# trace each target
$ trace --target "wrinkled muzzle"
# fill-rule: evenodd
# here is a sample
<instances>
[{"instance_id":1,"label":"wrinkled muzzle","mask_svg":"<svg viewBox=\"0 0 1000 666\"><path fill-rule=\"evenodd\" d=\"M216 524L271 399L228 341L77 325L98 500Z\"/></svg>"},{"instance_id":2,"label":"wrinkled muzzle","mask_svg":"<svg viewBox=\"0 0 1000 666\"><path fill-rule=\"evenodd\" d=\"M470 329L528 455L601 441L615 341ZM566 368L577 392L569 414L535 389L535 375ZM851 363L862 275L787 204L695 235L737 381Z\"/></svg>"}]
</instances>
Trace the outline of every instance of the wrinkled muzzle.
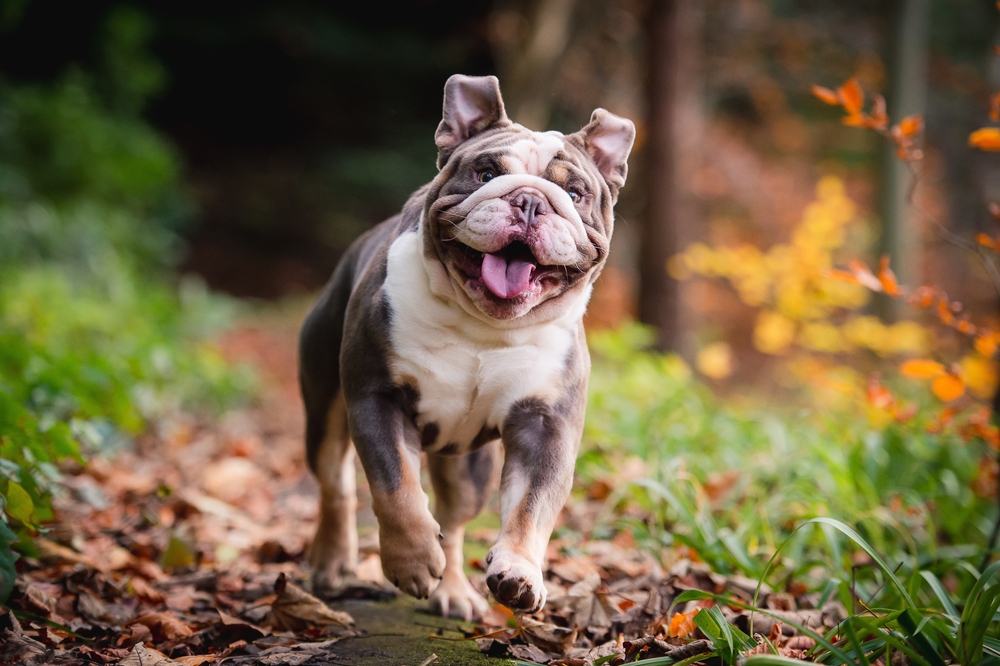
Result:
<instances>
[{"instance_id":1,"label":"wrinkled muzzle","mask_svg":"<svg viewBox=\"0 0 1000 666\"><path fill-rule=\"evenodd\" d=\"M456 205L440 212L442 241L447 245L460 244L463 272L480 279L493 296L503 299L515 298L531 290L533 285L549 274L560 272L564 274L587 271L598 254L588 237L582 220L567 192L548 180L527 174L499 175Z\"/></svg>"}]
</instances>

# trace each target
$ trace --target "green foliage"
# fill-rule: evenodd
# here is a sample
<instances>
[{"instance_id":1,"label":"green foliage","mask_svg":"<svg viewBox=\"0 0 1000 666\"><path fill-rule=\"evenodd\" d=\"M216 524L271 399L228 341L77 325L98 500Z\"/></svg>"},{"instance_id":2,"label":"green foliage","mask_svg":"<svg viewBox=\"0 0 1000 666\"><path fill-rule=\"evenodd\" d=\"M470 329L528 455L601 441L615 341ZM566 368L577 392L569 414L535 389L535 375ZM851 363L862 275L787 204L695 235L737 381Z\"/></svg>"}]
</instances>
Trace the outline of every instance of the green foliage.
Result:
<instances>
[{"instance_id":1,"label":"green foliage","mask_svg":"<svg viewBox=\"0 0 1000 666\"><path fill-rule=\"evenodd\" d=\"M934 559L948 553L981 551L989 525L989 502L976 496L972 489L982 451L952 433L928 434L919 415L909 423L872 427L855 412L832 413L810 408L781 414L762 412L741 413L723 406L693 378L681 360L644 351L647 333L636 326L602 333L590 337L593 362L587 423L578 471L583 483L602 478L616 490L608 500L620 523L652 549L686 544L717 571L761 575L766 562L795 525L817 516L835 516L851 524L879 551L896 560ZM807 571L823 558L824 539L814 534L796 541L782 565ZM827 574L837 575L851 567L843 553L827 564ZM732 473L728 480L719 481L719 473Z\"/></svg>"},{"instance_id":2,"label":"green foliage","mask_svg":"<svg viewBox=\"0 0 1000 666\"><path fill-rule=\"evenodd\" d=\"M971 491L982 453L981 444L965 443L955 432L927 433L923 415L934 411L928 404L908 424L869 422L861 412L789 408L784 412L743 412L722 406L679 359L646 351L650 333L636 326L590 336L593 359L588 417L578 471L580 486L600 481L614 488L607 500L606 520L597 531L628 530L643 547L662 557L678 545L693 551L715 571L746 575L776 586L785 581L803 582L835 594L849 610L860 603L876 612L855 615L838 638L813 636L827 652L826 663L848 663L875 650L900 650L917 663L976 663L998 634L994 616L1000 601L1000 583L994 582L995 567L981 575L976 571L990 527L991 503ZM725 663L736 663L741 641L714 625L702 628ZM753 656L755 664L785 663L776 656ZM857 566L851 550L862 550L870 565ZM952 593L940 582L947 576Z\"/></svg>"},{"instance_id":3,"label":"green foliage","mask_svg":"<svg viewBox=\"0 0 1000 666\"><path fill-rule=\"evenodd\" d=\"M50 501L59 481L58 463L69 458L83 462L88 452L122 447L153 418L176 409L222 409L247 394L251 379L245 370L232 368L206 339L231 318L235 307L190 280L173 287L167 280L176 254L176 229L186 210L177 179L179 168L172 148L138 115L147 98L163 84L163 70L145 51L151 28L142 15L126 7L109 12L100 46L101 70L90 74L74 67L54 84L13 86L0 80L0 496L5 507L0 527L0 602L13 586L14 548L32 553L31 537L52 517Z\"/></svg>"},{"instance_id":4,"label":"green foliage","mask_svg":"<svg viewBox=\"0 0 1000 666\"><path fill-rule=\"evenodd\" d=\"M942 666L946 663L974 664L983 663L984 652L989 651L992 662L1000 655L1000 642L996 637L995 615L1000 604L1000 583L995 582L1000 563L995 564L981 574L974 570L960 593L964 607L960 616L953 602L937 581L932 587L940 604L909 596L907 589L919 593L919 580L937 580L927 571L910 571L905 584L875 553L870 544L848 526L838 521L827 519L809 522L823 524L843 533L856 547L872 556L882 574L891 579L901 596L884 595L878 598L879 604L868 603L863 611L850 616L824 636L790 618L766 609L752 609L757 613L779 619L803 635L813 638L817 644L811 651L814 661L830 664L851 664L890 663L892 651L902 653L912 662L926 666ZM747 642L739 643L741 637L725 633L718 624L720 615L697 624L713 643L715 653L726 664L742 663L738 652L746 649ZM739 600L698 590L690 590L678 596L674 605L693 600L708 599L723 602L731 607L750 610L751 606ZM744 663L777 666L802 662L789 660L776 655L753 655ZM839 583L846 593L851 593L846 583Z\"/></svg>"}]
</instances>

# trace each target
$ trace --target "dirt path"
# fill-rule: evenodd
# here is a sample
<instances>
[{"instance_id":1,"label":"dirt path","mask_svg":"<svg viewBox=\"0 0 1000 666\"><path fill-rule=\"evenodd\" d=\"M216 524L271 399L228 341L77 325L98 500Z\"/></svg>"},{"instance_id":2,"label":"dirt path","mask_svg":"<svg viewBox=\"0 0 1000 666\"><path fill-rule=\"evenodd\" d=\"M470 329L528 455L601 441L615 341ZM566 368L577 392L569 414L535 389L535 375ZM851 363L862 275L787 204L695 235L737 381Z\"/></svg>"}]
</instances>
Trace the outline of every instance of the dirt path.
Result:
<instances>
[{"instance_id":1,"label":"dirt path","mask_svg":"<svg viewBox=\"0 0 1000 666\"><path fill-rule=\"evenodd\" d=\"M14 613L0 611L0 664L119 664L123 666L282 665L366 664L415 666L502 663L497 657L540 663L586 665L615 654L614 663L662 655L678 660L705 652L709 644L695 639L693 617L700 602L672 605L682 590L724 591L751 601L757 582L712 574L682 547L655 556L638 548L627 529L604 540L586 540L604 503L581 492L568 503L549 549L546 582L549 600L542 613L517 619L500 606L493 606L480 626L427 614L426 603L399 596L387 602L369 598L392 596L382 578L374 518L359 470L361 555L354 591L364 596L325 604L307 593L306 554L317 520L317 485L306 468L302 441L303 419L297 390L295 340L304 307L260 311L219 341L228 358L256 366L262 389L256 404L212 419L176 412L129 446L94 457L86 468L64 469L65 493L55 501L56 517L32 556L20 559L18 585L8 604ZM498 532L495 506L470 525L465 546L470 581L485 594L482 560ZM757 601L795 612L798 621L834 627L839 612L811 608L811 598L774 595L764 586ZM784 656L800 656L772 626L747 626L747 616L727 611L730 623L771 637Z\"/></svg>"}]
</instances>

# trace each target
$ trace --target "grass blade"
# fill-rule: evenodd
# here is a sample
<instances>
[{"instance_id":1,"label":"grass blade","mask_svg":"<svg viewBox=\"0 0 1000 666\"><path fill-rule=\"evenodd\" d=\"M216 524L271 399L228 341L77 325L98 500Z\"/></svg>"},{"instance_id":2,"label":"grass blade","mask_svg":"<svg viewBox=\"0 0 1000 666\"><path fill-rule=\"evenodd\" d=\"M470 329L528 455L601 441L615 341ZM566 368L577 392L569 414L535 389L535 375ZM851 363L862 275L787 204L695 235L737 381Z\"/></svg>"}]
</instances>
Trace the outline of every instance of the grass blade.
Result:
<instances>
[{"instance_id":1,"label":"grass blade","mask_svg":"<svg viewBox=\"0 0 1000 666\"><path fill-rule=\"evenodd\" d=\"M960 619L960 615L940 581L933 572L924 570L919 572L922 578L926 581L941 603L947 616L958 622Z\"/></svg>"},{"instance_id":2,"label":"grass blade","mask_svg":"<svg viewBox=\"0 0 1000 666\"><path fill-rule=\"evenodd\" d=\"M906 589L895 574L869 544L854 530L849 526L837 520L825 517L816 517L803 524L812 524L828 525L840 531L853 541L867 553L897 588L909 607L916 609L916 605Z\"/></svg>"}]
</instances>

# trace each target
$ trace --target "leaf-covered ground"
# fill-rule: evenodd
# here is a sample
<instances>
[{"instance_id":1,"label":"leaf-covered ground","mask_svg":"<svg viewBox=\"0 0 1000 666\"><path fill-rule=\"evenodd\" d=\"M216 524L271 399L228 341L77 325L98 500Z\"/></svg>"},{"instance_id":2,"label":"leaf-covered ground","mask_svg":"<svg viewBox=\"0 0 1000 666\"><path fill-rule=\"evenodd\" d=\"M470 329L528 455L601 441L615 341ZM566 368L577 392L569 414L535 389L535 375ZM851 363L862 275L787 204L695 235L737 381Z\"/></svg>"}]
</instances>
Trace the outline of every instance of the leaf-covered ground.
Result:
<instances>
[{"instance_id":1,"label":"leaf-covered ground","mask_svg":"<svg viewBox=\"0 0 1000 666\"><path fill-rule=\"evenodd\" d=\"M163 422L129 447L93 459L87 467L64 469L66 492L55 501L57 520L37 543L38 552L19 561L19 583L0 619L0 663L164 665L171 664L477 664L513 658L529 662L581 665L599 663L618 664L662 655L679 661L709 651L712 628L693 616L704 600L675 601L688 590L730 594L824 633L841 619L843 609L806 594L772 593L749 579L716 575L699 563L671 553L669 571L622 532L611 541L552 540L547 575L550 599L542 614L515 619L499 605L477 626L424 613L424 602L398 597L382 581L373 516L362 508L362 555L357 577L328 605L306 592L305 553L316 521L316 487L304 463L301 414L295 380L294 317L261 317L227 335L222 344L229 357L255 364L265 389L256 405L209 422L182 414ZM776 653L803 658L812 641L770 617L723 605L715 613L741 632L768 637ZM495 517L487 516L469 530L469 571L474 585L486 592L480 559L496 534ZM566 535L594 525L597 504L572 503L563 514Z\"/></svg>"}]
</instances>

